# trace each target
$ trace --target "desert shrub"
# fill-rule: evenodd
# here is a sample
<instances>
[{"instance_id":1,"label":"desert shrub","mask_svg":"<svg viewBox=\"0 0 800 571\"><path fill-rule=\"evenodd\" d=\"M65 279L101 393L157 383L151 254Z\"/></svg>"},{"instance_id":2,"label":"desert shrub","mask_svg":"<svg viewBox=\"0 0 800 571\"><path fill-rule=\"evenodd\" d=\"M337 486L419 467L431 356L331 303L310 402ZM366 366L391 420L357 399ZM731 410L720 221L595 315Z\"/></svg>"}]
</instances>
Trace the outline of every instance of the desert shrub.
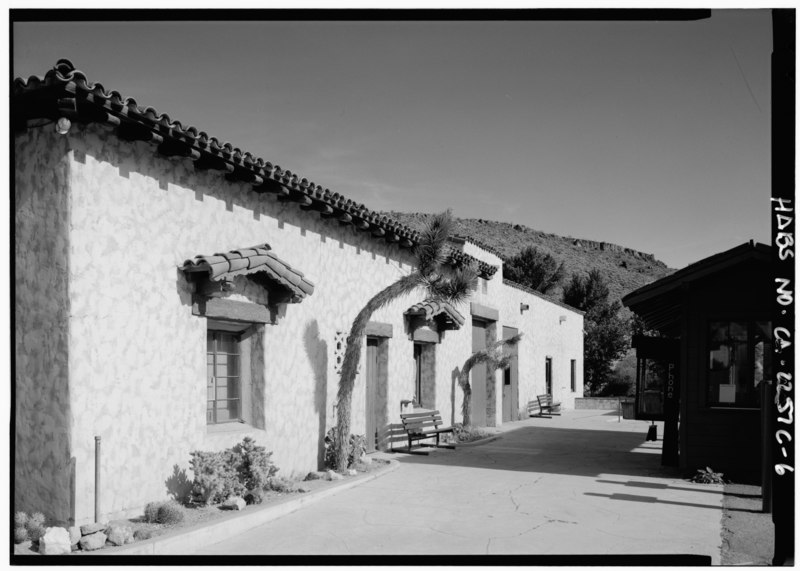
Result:
<instances>
[{"instance_id":1,"label":"desert shrub","mask_svg":"<svg viewBox=\"0 0 800 571\"><path fill-rule=\"evenodd\" d=\"M257 491L262 491L268 488L270 480L279 469L271 462L272 452L266 452L265 447L256 445L254 440L249 437L245 437L242 443L237 445L234 450L241 458L237 471L239 480L248 494Z\"/></svg>"},{"instance_id":2,"label":"desert shrub","mask_svg":"<svg viewBox=\"0 0 800 571\"><path fill-rule=\"evenodd\" d=\"M162 524L173 525L182 522L185 517L184 509L181 505L174 501L169 501L161 504L158 509L157 518L157 522Z\"/></svg>"},{"instance_id":3,"label":"desert shrub","mask_svg":"<svg viewBox=\"0 0 800 571\"><path fill-rule=\"evenodd\" d=\"M145 522L150 523L156 523L158 520L158 513L159 509L163 502L150 502L145 506L144 511L144 518Z\"/></svg>"},{"instance_id":4,"label":"desert shrub","mask_svg":"<svg viewBox=\"0 0 800 571\"><path fill-rule=\"evenodd\" d=\"M356 464L363 456L366 452L366 436L351 434L349 440L347 448L347 467L349 468ZM338 434L337 427L333 427L327 433L325 439L325 454L324 459L326 467L333 470L338 465L337 446Z\"/></svg>"},{"instance_id":5,"label":"desert shrub","mask_svg":"<svg viewBox=\"0 0 800 571\"><path fill-rule=\"evenodd\" d=\"M696 474L692 477L692 481L697 483L714 484L724 484L725 482L723 473L714 472L709 466L704 469L698 469Z\"/></svg>"},{"instance_id":6,"label":"desert shrub","mask_svg":"<svg viewBox=\"0 0 800 571\"><path fill-rule=\"evenodd\" d=\"M19 544L24 542L28 540L28 533L27 529L23 526L15 526L14 531L14 543Z\"/></svg>"},{"instance_id":7,"label":"desert shrub","mask_svg":"<svg viewBox=\"0 0 800 571\"><path fill-rule=\"evenodd\" d=\"M264 447L256 445L252 438L245 437L242 443L220 452L193 451L191 462L194 477L192 493L201 503L210 504L222 502L233 496L245 497L247 503L260 503L260 493L270 488L270 480L279 469L271 461L272 452L267 452Z\"/></svg>"},{"instance_id":8,"label":"desert shrub","mask_svg":"<svg viewBox=\"0 0 800 571\"><path fill-rule=\"evenodd\" d=\"M281 477L271 477L268 483L270 489L274 491L284 493L293 491L293 485L291 481Z\"/></svg>"},{"instance_id":9,"label":"desert shrub","mask_svg":"<svg viewBox=\"0 0 800 571\"><path fill-rule=\"evenodd\" d=\"M25 527L27 531L28 538L33 542L38 542L45 532L45 516L41 513L38 512L31 515L27 520Z\"/></svg>"},{"instance_id":10,"label":"desert shrub","mask_svg":"<svg viewBox=\"0 0 800 571\"><path fill-rule=\"evenodd\" d=\"M28 515L24 512L19 511L15 513L14 520L15 528L20 526L24 527L27 523L28 519Z\"/></svg>"},{"instance_id":11,"label":"desert shrub","mask_svg":"<svg viewBox=\"0 0 800 571\"><path fill-rule=\"evenodd\" d=\"M137 529L133 535L134 539L138 541L149 539L154 535L154 531L150 529Z\"/></svg>"},{"instance_id":12,"label":"desert shrub","mask_svg":"<svg viewBox=\"0 0 800 571\"><path fill-rule=\"evenodd\" d=\"M254 490L246 493L243 499L245 500L246 504L251 505L258 504L262 503L266 495L266 491L262 490Z\"/></svg>"},{"instance_id":13,"label":"desert shrub","mask_svg":"<svg viewBox=\"0 0 800 571\"><path fill-rule=\"evenodd\" d=\"M190 462L194 475L192 493L201 503L208 504L218 503L226 500L231 496L241 495L245 490L244 486L240 483L237 468L241 460L241 455L230 449L219 452L191 451L192 458Z\"/></svg>"}]
</instances>

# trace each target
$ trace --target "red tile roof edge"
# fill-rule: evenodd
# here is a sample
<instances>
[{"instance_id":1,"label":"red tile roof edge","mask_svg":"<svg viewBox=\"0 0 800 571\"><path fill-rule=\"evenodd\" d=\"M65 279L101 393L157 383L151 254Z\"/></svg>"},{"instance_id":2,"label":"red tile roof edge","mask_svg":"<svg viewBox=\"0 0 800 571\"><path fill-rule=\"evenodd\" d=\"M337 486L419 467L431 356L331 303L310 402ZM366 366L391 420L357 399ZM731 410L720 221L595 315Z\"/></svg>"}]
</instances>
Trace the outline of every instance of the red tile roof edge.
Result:
<instances>
[{"instance_id":1,"label":"red tile roof edge","mask_svg":"<svg viewBox=\"0 0 800 571\"><path fill-rule=\"evenodd\" d=\"M90 83L84 73L76 69L69 60L61 59L42 77L14 78L12 85L12 120L16 129L27 129L27 120L37 118L63 118L110 124L117 128L117 136L125 140L143 140L157 145L160 154L192 158L196 168L221 170L228 180L250 183L255 191L278 194L280 199L297 203L302 209L318 211L323 218L337 218L341 223L354 224L362 231L369 231L372 238L397 244L400 248L413 248L419 240L419 233L411 228L296 174L214 138L192 126L185 126L150 107L141 108L133 98L123 98L118 91L108 91L99 83ZM456 264L475 263L482 277L490 279L499 268L451 248L450 262Z\"/></svg>"}]
</instances>

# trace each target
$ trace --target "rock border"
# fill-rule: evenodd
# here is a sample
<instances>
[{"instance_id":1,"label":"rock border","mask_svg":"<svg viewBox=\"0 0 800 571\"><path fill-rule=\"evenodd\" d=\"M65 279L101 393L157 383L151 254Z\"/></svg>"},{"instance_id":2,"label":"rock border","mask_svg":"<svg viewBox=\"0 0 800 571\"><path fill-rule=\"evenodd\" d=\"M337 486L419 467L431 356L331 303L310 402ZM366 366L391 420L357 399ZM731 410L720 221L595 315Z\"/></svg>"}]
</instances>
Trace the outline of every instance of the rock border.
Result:
<instances>
[{"instance_id":1,"label":"rock border","mask_svg":"<svg viewBox=\"0 0 800 571\"><path fill-rule=\"evenodd\" d=\"M211 523L202 523L168 533L146 540L123 546L106 548L101 550L80 553L88 557L96 554L107 555L184 555L193 553L197 548L217 543L238 535L250 529L286 515L324 498L367 482L391 472L399 467L399 461L387 459L388 464L385 468L357 477L353 477L334 482L330 486L261 506L250 506L235 516Z\"/></svg>"}]
</instances>

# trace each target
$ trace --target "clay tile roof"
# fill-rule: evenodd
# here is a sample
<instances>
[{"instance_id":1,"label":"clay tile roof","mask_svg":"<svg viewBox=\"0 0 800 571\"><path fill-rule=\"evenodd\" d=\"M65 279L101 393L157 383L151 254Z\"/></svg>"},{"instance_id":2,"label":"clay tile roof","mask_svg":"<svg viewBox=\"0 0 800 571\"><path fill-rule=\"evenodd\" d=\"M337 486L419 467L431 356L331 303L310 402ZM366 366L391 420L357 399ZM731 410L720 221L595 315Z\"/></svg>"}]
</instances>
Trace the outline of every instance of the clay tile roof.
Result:
<instances>
[{"instance_id":1,"label":"clay tile roof","mask_svg":"<svg viewBox=\"0 0 800 571\"><path fill-rule=\"evenodd\" d=\"M441 316L447 323L455 328L459 328L464 325L465 319L462 314L455 309L451 304L444 301L432 299L428 299L411 306L408 310L405 311L405 315L416 316L422 316L427 321L439 316Z\"/></svg>"},{"instance_id":2,"label":"clay tile roof","mask_svg":"<svg viewBox=\"0 0 800 571\"><path fill-rule=\"evenodd\" d=\"M117 91L108 91L99 83L90 83L83 72L77 70L69 60L61 59L42 77L14 78L12 86L12 118L15 128L25 128L27 120L44 118L55 119L63 117L85 123L97 122L115 125L121 138L129 140L143 140L159 146L159 153L187 156L204 164L204 168L214 168L233 180L250 182L255 190L267 192L271 185L281 186L301 205L307 206L309 200L337 210L336 214L359 217L369 224L359 229L370 233L375 240L387 240L404 248L412 248L418 244L420 234L410 227L392 220L327 188L322 192L322 187L290 171L206 134L193 126L186 126L151 107L142 107L132 98L123 98ZM498 268L454 249L449 261L456 266L471 263L476 264L480 275L490 280ZM376 229L383 229L384 233L372 233ZM352 223L349 219L341 223Z\"/></svg>"},{"instance_id":3,"label":"clay tile roof","mask_svg":"<svg viewBox=\"0 0 800 571\"><path fill-rule=\"evenodd\" d=\"M181 269L187 272L207 272L209 280L213 281L262 272L271 280L288 289L298 301L314 292L314 284L304 277L303 273L293 268L287 263L274 254L267 243L250 248L246 248L212 255L199 255L192 259L185 261Z\"/></svg>"}]
</instances>

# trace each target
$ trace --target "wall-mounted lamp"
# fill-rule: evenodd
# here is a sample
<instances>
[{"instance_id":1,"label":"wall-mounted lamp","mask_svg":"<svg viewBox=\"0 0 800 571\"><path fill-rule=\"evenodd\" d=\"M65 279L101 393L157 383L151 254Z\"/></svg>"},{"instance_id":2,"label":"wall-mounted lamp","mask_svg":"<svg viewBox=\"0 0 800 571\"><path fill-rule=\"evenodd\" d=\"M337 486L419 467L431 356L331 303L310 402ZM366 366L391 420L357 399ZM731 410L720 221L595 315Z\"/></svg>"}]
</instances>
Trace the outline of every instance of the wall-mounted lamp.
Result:
<instances>
[{"instance_id":1,"label":"wall-mounted lamp","mask_svg":"<svg viewBox=\"0 0 800 571\"><path fill-rule=\"evenodd\" d=\"M559 323L562 323L566 321L567 320L567 316L565 315L560 315L559 318Z\"/></svg>"},{"instance_id":2,"label":"wall-mounted lamp","mask_svg":"<svg viewBox=\"0 0 800 571\"><path fill-rule=\"evenodd\" d=\"M520 311L521 315L524 311L531 309L529 305L524 303L520 303Z\"/></svg>"},{"instance_id":3,"label":"wall-mounted lamp","mask_svg":"<svg viewBox=\"0 0 800 571\"><path fill-rule=\"evenodd\" d=\"M70 120L65 117L60 117L56 123L55 129L58 134L64 135L68 133L70 129L71 125Z\"/></svg>"}]
</instances>

